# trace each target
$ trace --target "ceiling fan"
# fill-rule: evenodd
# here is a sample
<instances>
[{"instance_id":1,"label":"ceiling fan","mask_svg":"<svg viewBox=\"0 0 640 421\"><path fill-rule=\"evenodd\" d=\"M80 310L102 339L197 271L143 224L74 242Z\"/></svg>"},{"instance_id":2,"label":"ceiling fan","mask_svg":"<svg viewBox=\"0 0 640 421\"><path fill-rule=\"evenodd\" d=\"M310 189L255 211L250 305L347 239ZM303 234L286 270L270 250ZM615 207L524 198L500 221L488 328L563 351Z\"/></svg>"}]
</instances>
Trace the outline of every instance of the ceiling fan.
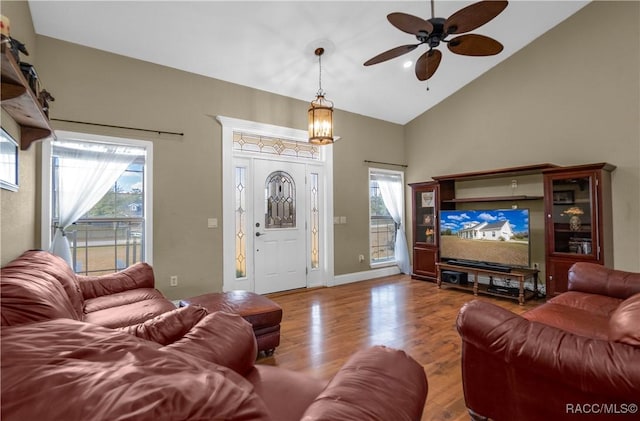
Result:
<instances>
[{"instance_id":1,"label":"ceiling fan","mask_svg":"<svg viewBox=\"0 0 640 421\"><path fill-rule=\"evenodd\" d=\"M394 26L404 32L414 35L419 42L415 44L404 45L390 49L366 61L363 65L368 66L380 63L402 55L412 51L422 44L426 44L429 48L416 62L415 71L417 78L421 81L428 80L436 71L443 55L436 47L445 42L450 51L457 54L471 56L487 56L499 54L503 49L503 45L494 39L489 37L477 34L464 34L474 30L490 21L503 11L508 6L508 1L493 1L489 0L477 2L457 11L447 19L434 16L434 0L431 0L431 19L426 20L413 15L399 12L392 13L387 16L388 21ZM463 34L448 40L448 36Z\"/></svg>"}]
</instances>

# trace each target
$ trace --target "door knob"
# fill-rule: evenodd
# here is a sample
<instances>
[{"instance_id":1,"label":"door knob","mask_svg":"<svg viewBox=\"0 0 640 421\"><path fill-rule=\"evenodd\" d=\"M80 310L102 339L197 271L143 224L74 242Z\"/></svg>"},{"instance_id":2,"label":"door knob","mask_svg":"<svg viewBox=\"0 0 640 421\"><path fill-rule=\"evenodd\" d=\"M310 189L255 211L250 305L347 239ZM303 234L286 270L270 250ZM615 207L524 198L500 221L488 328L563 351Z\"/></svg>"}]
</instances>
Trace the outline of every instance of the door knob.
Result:
<instances>
[{"instance_id":1,"label":"door knob","mask_svg":"<svg viewBox=\"0 0 640 421\"><path fill-rule=\"evenodd\" d=\"M258 232L255 233L256 237L260 237L261 235L265 235L265 234Z\"/></svg>"}]
</instances>

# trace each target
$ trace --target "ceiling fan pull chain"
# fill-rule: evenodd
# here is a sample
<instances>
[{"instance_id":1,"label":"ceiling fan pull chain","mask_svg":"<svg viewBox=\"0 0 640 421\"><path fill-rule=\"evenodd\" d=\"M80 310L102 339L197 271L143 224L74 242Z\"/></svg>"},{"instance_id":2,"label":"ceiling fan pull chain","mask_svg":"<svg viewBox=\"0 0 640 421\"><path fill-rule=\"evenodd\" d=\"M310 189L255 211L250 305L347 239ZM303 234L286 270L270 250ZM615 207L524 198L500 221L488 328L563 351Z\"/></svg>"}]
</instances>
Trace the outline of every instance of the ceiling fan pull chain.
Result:
<instances>
[{"instance_id":1,"label":"ceiling fan pull chain","mask_svg":"<svg viewBox=\"0 0 640 421\"><path fill-rule=\"evenodd\" d=\"M425 74L428 74L429 72L429 55L428 53L432 50L430 49L429 48L425 61ZM427 92L430 90L429 85L429 78L428 76L425 80L426 87L425 91Z\"/></svg>"},{"instance_id":2,"label":"ceiling fan pull chain","mask_svg":"<svg viewBox=\"0 0 640 421\"><path fill-rule=\"evenodd\" d=\"M427 54L427 58L425 61L425 69L426 67L425 73L428 74L429 64L429 57ZM429 89L429 79L428 77L425 81L426 85L426 90L428 93ZM432 8L433 6L433 1L432 3ZM431 50L432 49L428 50L431 51Z\"/></svg>"}]
</instances>

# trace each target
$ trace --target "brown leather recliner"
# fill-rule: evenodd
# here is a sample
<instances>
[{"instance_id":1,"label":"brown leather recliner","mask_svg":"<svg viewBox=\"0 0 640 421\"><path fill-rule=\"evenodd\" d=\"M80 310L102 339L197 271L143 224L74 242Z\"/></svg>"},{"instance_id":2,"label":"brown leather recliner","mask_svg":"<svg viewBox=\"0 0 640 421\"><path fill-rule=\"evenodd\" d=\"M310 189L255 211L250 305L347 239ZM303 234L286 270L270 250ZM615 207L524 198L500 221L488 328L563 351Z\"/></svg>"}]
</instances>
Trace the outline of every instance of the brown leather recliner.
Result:
<instances>
[{"instance_id":1,"label":"brown leather recliner","mask_svg":"<svg viewBox=\"0 0 640 421\"><path fill-rule=\"evenodd\" d=\"M170 331L174 326L162 326L166 320L136 328L137 337L128 333L70 319L59 319L1 328L1 415L3 420L110 420L119 419L152 420L343 420L420 420L427 393L427 383L423 368L404 352L380 346L365 349L355 353L328 383L314 379L303 374L272 366L255 364L257 346L251 325L239 315L219 312L205 316L197 326L173 341L165 336L158 338L157 333ZM188 306L187 311L206 312L201 308Z\"/></svg>"},{"instance_id":2,"label":"brown leather recliner","mask_svg":"<svg viewBox=\"0 0 640 421\"><path fill-rule=\"evenodd\" d=\"M402 351L379 346L357 351L328 383L302 374L272 366L255 364L257 345L252 326L240 316L223 312L209 313L202 307L192 306L168 311L149 283L138 283L131 271L98 279L78 277L78 288L69 279L69 269L65 262L44 252L28 252L2 269L0 288L2 296L1 362L0 373L1 402L0 417L4 420L108 420L119 419L152 420L345 420L420 420L427 394L427 381L423 367ZM110 305L94 307L101 317L90 318L86 310L88 301L101 297ZM108 277L120 279L109 288ZM146 272L147 268L143 265L132 270ZM114 314L130 310L128 315Z\"/></svg>"},{"instance_id":3,"label":"brown leather recliner","mask_svg":"<svg viewBox=\"0 0 640 421\"><path fill-rule=\"evenodd\" d=\"M462 373L465 402L473 419L512 420L539 420L582 419L587 413L601 420L628 419L620 415L636 416L640 399L640 274L614 270L590 263L576 263L570 270L568 291L519 316L490 302L475 300L465 304L458 315L457 327L462 339Z\"/></svg>"}]
</instances>

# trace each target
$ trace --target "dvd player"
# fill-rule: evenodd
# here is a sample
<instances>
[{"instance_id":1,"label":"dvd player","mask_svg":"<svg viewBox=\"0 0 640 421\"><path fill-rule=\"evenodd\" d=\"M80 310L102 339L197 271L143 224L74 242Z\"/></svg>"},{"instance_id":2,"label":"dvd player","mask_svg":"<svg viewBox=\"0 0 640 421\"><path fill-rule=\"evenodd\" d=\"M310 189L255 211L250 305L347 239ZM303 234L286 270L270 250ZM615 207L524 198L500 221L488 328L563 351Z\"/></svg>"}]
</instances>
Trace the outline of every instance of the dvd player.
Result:
<instances>
[{"instance_id":1,"label":"dvd player","mask_svg":"<svg viewBox=\"0 0 640 421\"><path fill-rule=\"evenodd\" d=\"M519 288L515 287L493 286L489 286L487 289L488 292L504 295L512 296L515 297L519 295Z\"/></svg>"}]
</instances>

